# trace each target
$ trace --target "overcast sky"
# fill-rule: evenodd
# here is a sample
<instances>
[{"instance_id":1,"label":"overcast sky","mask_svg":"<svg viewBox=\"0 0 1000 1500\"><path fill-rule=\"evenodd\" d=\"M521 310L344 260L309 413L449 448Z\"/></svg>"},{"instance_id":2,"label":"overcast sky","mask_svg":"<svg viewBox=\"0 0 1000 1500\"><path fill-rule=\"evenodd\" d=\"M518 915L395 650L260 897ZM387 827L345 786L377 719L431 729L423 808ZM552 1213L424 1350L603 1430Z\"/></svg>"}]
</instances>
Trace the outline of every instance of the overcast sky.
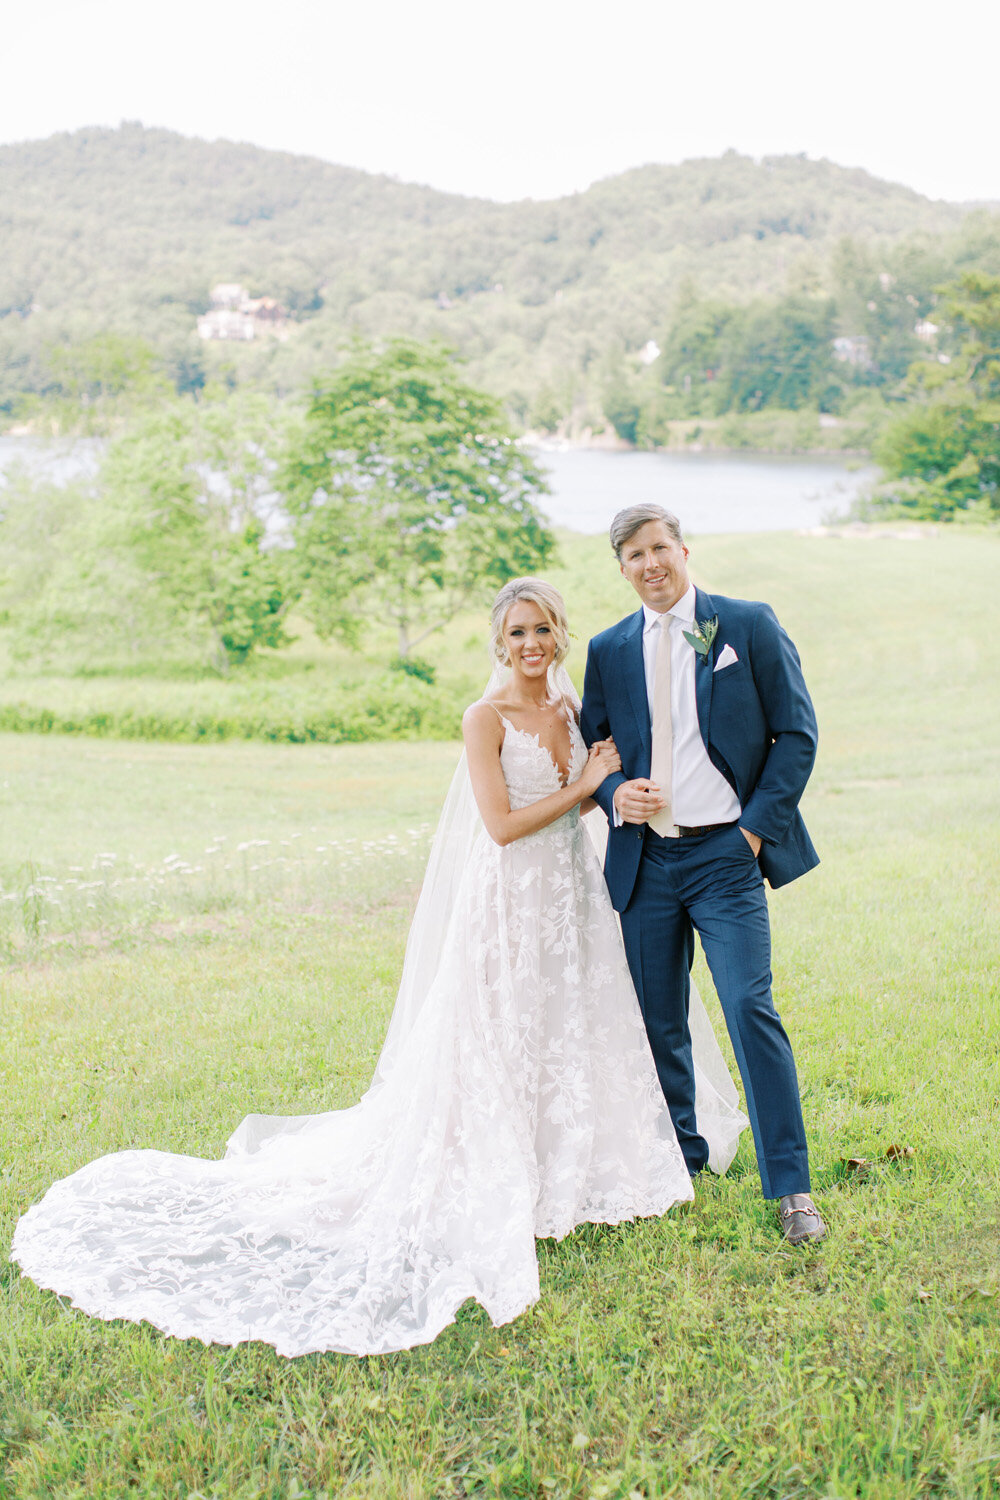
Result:
<instances>
[{"instance_id":1,"label":"overcast sky","mask_svg":"<svg viewBox=\"0 0 1000 1500\"><path fill-rule=\"evenodd\" d=\"M800 0L658 0L491 0L271 0L23 0L4 17L0 98L0 141L11 142L128 118L210 139L222 137L303 153L459 192L503 199L559 196L632 166L718 154L731 147L750 155L800 152L868 170L937 198L1000 200L1000 157L996 109L1000 7L995 1L843 0L837 6Z\"/></svg>"}]
</instances>

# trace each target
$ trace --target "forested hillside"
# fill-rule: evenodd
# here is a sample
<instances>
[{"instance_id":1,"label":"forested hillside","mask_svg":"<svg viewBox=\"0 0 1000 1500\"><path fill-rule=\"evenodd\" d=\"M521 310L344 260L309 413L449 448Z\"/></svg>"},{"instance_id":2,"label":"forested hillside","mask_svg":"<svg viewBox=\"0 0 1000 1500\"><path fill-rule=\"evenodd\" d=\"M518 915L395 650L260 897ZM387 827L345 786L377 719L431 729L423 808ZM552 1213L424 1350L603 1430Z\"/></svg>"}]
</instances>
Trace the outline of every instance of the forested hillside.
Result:
<instances>
[{"instance_id":1,"label":"forested hillside","mask_svg":"<svg viewBox=\"0 0 1000 1500\"><path fill-rule=\"evenodd\" d=\"M504 205L454 196L302 157L125 124L0 149L0 420L23 413L25 395L57 394L68 378L66 353L109 331L148 343L165 375L182 391L219 377L284 393L300 387L354 335L440 337L468 358L470 377L504 397L517 421L537 426L612 420L624 437L657 442L672 419L772 407L838 410L855 389L891 384L920 350L913 328L934 307L936 285L969 265L1000 272L1000 218L925 198L859 171L793 156L755 161L739 156L636 169L562 200ZM289 314L288 338L206 343L195 326L218 282L243 283L252 297L274 297ZM858 358L834 357L835 337L863 340ZM775 367L782 378L762 383L752 372Z\"/></svg>"}]
</instances>

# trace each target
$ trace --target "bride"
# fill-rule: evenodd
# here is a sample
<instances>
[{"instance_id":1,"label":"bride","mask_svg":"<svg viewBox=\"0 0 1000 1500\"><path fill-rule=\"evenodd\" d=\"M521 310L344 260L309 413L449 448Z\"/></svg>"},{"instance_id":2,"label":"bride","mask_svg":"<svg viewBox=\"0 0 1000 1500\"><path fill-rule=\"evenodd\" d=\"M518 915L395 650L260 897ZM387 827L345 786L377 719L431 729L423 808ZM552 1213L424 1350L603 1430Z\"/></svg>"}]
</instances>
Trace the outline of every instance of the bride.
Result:
<instances>
[{"instance_id":1,"label":"bride","mask_svg":"<svg viewBox=\"0 0 1000 1500\"><path fill-rule=\"evenodd\" d=\"M289 1357L322 1350L377 1355L430 1342L473 1297L499 1326L539 1298L536 1236L562 1237L579 1224L661 1214L694 1194L656 1075L599 861L579 817L593 791L619 763L611 741L586 750L577 723L578 700L563 666L569 634L561 596L541 580L518 578L499 591L491 616L495 670L485 695L463 717L466 747L442 816L408 942L399 995L372 1086L355 1107L314 1117L248 1116L218 1162L140 1149L101 1158L54 1185L17 1225L11 1255L24 1274L94 1317L147 1321L168 1334L228 1345L259 1339ZM716 1170L726 1169L745 1121L700 1003L692 995L694 1043L709 1058L699 1073L698 1118Z\"/></svg>"}]
</instances>

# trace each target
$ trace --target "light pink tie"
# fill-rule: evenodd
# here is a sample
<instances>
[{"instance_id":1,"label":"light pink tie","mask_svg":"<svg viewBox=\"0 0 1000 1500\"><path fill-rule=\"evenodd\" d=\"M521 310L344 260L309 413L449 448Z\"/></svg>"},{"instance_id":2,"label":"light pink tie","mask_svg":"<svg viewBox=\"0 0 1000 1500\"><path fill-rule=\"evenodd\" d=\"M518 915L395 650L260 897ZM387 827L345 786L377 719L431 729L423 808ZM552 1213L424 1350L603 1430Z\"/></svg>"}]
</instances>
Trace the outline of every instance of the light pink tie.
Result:
<instances>
[{"instance_id":1,"label":"light pink tie","mask_svg":"<svg viewBox=\"0 0 1000 1500\"><path fill-rule=\"evenodd\" d=\"M671 708L671 648L669 628L672 616L667 613L660 616L653 680L652 747L650 779L659 786L666 805L664 809L647 820L649 825L660 837L678 837L673 818L672 803L673 744Z\"/></svg>"}]
</instances>

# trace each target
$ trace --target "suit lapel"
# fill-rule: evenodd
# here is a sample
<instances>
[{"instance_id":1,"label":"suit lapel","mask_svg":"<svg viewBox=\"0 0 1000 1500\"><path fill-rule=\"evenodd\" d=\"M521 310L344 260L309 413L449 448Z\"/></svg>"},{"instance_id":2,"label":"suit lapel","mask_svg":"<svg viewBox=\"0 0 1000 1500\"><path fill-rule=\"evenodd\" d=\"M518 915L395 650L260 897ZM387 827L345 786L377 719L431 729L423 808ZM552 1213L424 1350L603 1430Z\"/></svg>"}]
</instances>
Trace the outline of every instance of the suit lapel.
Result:
<instances>
[{"instance_id":1,"label":"suit lapel","mask_svg":"<svg viewBox=\"0 0 1000 1500\"><path fill-rule=\"evenodd\" d=\"M718 633L706 660L698 659L695 664L696 696L699 726L707 751L709 744L709 729L712 693L714 682L714 661L721 637ZM717 610L711 596L696 588L695 625L717 616Z\"/></svg>"},{"instance_id":2,"label":"suit lapel","mask_svg":"<svg viewBox=\"0 0 1000 1500\"><path fill-rule=\"evenodd\" d=\"M641 607L638 612L625 621L618 642L618 649L621 673L634 714L641 742L648 761L651 754L651 731L643 655L643 629L645 617Z\"/></svg>"}]
</instances>

